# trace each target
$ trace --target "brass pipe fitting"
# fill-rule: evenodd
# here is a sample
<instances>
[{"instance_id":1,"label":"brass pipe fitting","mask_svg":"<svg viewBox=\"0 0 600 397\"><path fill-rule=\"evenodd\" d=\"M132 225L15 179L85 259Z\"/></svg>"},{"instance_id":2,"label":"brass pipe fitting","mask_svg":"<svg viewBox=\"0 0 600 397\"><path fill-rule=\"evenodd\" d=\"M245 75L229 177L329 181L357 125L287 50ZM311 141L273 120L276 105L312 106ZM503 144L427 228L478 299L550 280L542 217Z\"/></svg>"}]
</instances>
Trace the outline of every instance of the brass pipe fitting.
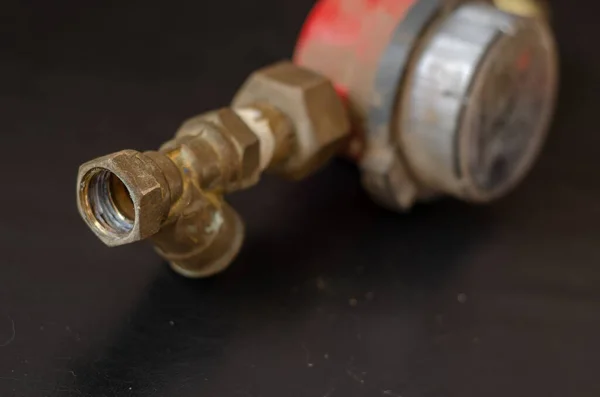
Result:
<instances>
[{"instance_id":1,"label":"brass pipe fitting","mask_svg":"<svg viewBox=\"0 0 600 397\"><path fill-rule=\"evenodd\" d=\"M518 15L529 17L548 19L550 15L549 7L546 0L494 0L495 6L504 11Z\"/></svg>"},{"instance_id":2,"label":"brass pipe fitting","mask_svg":"<svg viewBox=\"0 0 600 397\"><path fill-rule=\"evenodd\" d=\"M316 171L337 153L349 155L361 169L363 185L376 202L397 211L406 211L416 203L447 195L475 203L486 203L508 194L526 175L541 149L552 116L557 86L558 66L555 43L547 19L547 0L408 0L399 7L389 7L388 1L374 6L369 0L349 1L353 7L338 7L338 0L320 0L306 23L295 53L296 65L286 61L254 72L236 94L230 107L207 112L186 121L173 138L156 151L144 152L126 150L96 159L81 165L78 182L78 204L80 213L94 233L110 247L150 238L158 251L178 273L191 277L203 277L219 272L231 262L241 247L245 230L239 215L224 201L225 194L255 185L266 170L293 179L300 179ZM349 138L351 118L354 136ZM346 31L350 20L353 33Z\"/></svg>"},{"instance_id":3,"label":"brass pipe fitting","mask_svg":"<svg viewBox=\"0 0 600 397\"><path fill-rule=\"evenodd\" d=\"M141 153L133 150L125 150L95 159L82 165L79 170L77 196L79 212L90 228L106 245L115 246L151 238L158 253L167 260L175 271L188 277L204 277L217 273L229 265L240 249L244 234L244 226L238 214L224 200L225 194L257 184L263 171L272 171L290 178L302 178L318 169L337 152L350 132L346 111L328 79L288 62L284 62L260 70L251 75L234 99L233 106L202 114L184 122L173 139L163 144L160 150Z\"/></svg>"}]
</instances>

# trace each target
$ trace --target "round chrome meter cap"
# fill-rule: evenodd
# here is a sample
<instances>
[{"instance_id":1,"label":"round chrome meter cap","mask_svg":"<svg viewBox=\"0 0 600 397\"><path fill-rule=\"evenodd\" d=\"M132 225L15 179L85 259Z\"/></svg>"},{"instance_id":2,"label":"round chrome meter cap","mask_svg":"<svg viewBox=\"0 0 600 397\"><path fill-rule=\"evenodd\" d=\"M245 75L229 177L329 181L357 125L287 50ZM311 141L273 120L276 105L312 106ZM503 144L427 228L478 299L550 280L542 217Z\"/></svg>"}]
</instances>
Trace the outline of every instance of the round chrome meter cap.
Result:
<instances>
[{"instance_id":1,"label":"round chrome meter cap","mask_svg":"<svg viewBox=\"0 0 600 397\"><path fill-rule=\"evenodd\" d=\"M460 6L437 25L417 56L415 64L405 83L397 139L401 152L413 174L427 188L471 201L485 202L505 194L525 176L535 160L544 140L554 106L557 82L557 64L555 44L547 24L539 19L520 17L502 12L490 5L478 3L467 3Z\"/></svg>"}]
</instances>

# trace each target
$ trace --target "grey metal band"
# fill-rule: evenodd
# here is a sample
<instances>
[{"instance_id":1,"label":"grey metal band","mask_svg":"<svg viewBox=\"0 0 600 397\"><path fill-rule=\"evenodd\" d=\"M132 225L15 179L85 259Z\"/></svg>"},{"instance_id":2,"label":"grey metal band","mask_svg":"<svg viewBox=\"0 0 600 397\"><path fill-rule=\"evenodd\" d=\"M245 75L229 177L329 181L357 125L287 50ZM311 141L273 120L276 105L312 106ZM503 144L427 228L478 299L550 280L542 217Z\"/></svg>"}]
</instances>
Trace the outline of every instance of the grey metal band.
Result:
<instances>
[{"instance_id":1,"label":"grey metal band","mask_svg":"<svg viewBox=\"0 0 600 397\"><path fill-rule=\"evenodd\" d=\"M417 42L427 26L438 14L445 1L441 0L416 0L403 19L396 27L385 50L376 72L367 115L367 130L366 134L367 148L360 165L363 175L362 179L364 187L377 202L395 210L402 210L410 207L418 195L418 188L409 176L405 166L399 156L392 136L391 125L394 115L396 100L399 88L407 69L410 58Z\"/></svg>"},{"instance_id":2,"label":"grey metal band","mask_svg":"<svg viewBox=\"0 0 600 397\"><path fill-rule=\"evenodd\" d=\"M417 0L396 28L380 62L375 78L368 116L369 133L379 134L385 128L389 130L388 126L393 116L398 88L405 73L411 55L416 43L428 23L433 19L444 2L443 0Z\"/></svg>"}]
</instances>

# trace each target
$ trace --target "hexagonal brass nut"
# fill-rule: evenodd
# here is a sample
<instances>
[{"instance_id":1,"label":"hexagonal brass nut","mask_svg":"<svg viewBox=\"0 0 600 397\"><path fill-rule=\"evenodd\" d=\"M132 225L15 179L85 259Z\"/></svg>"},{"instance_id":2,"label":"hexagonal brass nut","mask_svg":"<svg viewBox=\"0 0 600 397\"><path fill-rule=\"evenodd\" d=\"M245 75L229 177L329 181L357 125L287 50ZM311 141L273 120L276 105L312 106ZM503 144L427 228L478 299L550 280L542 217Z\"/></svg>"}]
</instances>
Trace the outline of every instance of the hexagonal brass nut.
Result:
<instances>
[{"instance_id":1,"label":"hexagonal brass nut","mask_svg":"<svg viewBox=\"0 0 600 397\"><path fill-rule=\"evenodd\" d=\"M321 75L295 65L290 62L282 62L255 72L251 75L236 95L233 102L233 107L242 107L261 102L265 102L275 107L287 115L293 123L295 131L295 147L289 159L279 166L276 171L295 179L304 177L319 168L337 152L349 133L350 127L348 116L342 103L330 81Z\"/></svg>"},{"instance_id":2,"label":"hexagonal brass nut","mask_svg":"<svg viewBox=\"0 0 600 397\"><path fill-rule=\"evenodd\" d=\"M218 126L224 138L232 144L237 158L235 160L238 165L230 181L233 185L230 190L242 189L253 185L258 182L260 175L260 143L259 139L256 135L231 108L223 108L218 110L200 115L199 120L210 122Z\"/></svg>"},{"instance_id":3,"label":"hexagonal brass nut","mask_svg":"<svg viewBox=\"0 0 600 397\"><path fill-rule=\"evenodd\" d=\"M133 150L125 150L94 159L84 164L80 167L78 175L77 201L80 214L93 232L108 246L122 245L144 239L157 233L161 227L168 213L170 205L168 190L168 185L161 171L151 159L143 154ZM120 210L114 195L113 180L122 188L123 200L127 200L127 193L131 201L126 203L130 209L130 215L124 215L125 211Z\"/></svg>"}]
</instances>

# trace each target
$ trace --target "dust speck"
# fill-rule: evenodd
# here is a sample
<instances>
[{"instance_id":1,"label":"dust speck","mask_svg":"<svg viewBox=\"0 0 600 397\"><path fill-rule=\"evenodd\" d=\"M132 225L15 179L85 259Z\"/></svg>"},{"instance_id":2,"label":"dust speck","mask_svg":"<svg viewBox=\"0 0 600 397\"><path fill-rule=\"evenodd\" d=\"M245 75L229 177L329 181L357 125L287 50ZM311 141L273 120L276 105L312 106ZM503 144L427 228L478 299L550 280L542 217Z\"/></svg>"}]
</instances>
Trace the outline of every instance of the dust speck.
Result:
<instances>
[{"instance_id":1,"label":"dust speck","mask_svg":"<svg viewBox=\"0 0 600 397\"><path fill-rule=\"evenodd\" d=\"M71 332L71 330L70 326L66 326L65 329L67 332Z\"/></svg>"},{"instance_id":2,"label":"dust speck","mask_svg":"<svg viewBox=\"0 0 600 397\"><path fill-rule=\"evenodd\" d=\"M351 369L347 369L346 371L349 376L357 382L363 384L365 383L364 379L352 370ZM364 377L364 372L363 375Z\"/></svg>"},{"instance_id":3,"label":"dust speck","mask_svg":"<svg viewBox=\"0 0 600 397\"><path fill-rule=\"evenodd\" d=\"M462 304L466 302L467 300L467 295L464 293L459 293L457 296L457 298L458 302Z\"/></svg>"},{"instance_id":4,"label":"dust speck","mask_svg":"<svg viewBox=\"0 0 600 397\"><path fill-rule=\"evenodd\" d=\"M335 387L333 387L322 397L327 397L331 396L332 393L336 390Z\"/></svg>"},{"instance_id":5,"label":"dust speck","mask_svg":"<svg viewBox=\"0 0 600 397\"><path fill-rule=\"evenodd\" d=\"M324 291L326 288L326 283L323 277L319 276L316 280L316 284L317 288L321 291Z\"/></svg>"},{"instance_id":6,"label":"dust speck","mask_svg":"<svg viewBox=\"0 0 600 397\"><path fill-rule=\"evenodd\" d=\"M11 344L15 339L16 335L16 331L15 324L14 320L9 317L9 318L11 322L12 333L8 340L1 344L0 343L0 347L5 347Z\"/></svg>"},{"instance_id":7,"label":"dust speck","mask_svg":"<svg viewBox=\"0 0 600 397\"><path fill-rule=\"evenodd\" d=\"M349 301L349 305L353 307L356 307L358 304L358 300L355 298L350 298Z\"/></svg>"},{"instance_id":8,"label":"dust speck","mask_svg":"<svg viewBox=\"0 0 600 397\"><path fill-rule=\"evenodd\" d=\"M174 326L175 324L176 323L172 320L170 320L169 323L170 326Z\"/></svg>"},{"instance_id":9,"label":"dust speck","mask_svg":"<svg viewBox=\"0 0 600 397\"><path fill-rule=\"evenodd\" d=\"M327 353L324 354L324 359L329 359L329 354Z\"/></svg>"},{"instance_id":10,"label":"dust speck","mask_svg":"<svg viewBox=\"0 0 600 397\"><path fill-rule=\"evenodd\" d=\"M372 292L368 292L365 294L365 298L368 300L373 300L375 295L374 292L370 291Z\"/></svg>"},{"instance_id":11,"label":"dust speck","mask_svg":"<svg viewBox=\"0 0 600 397\"><path fill-rule=\"evenodd\" d=\"M474 337L473 339L473 343L475 344L479 344L480 342L480 338L478 337Z\"/></svg>"},{"instance_id":12,"label":"dust speck","mask_svg":"<svg viewBox=\"0 0 600 397\"><path fill-rule=\"evenodd\" d=\"M436 323L441 326L442 325L444 324L444 318L442 314L437 314L435 317Z\"/></svg>"},{"instance_id":13,"label":"dust speck","mask_svg":"<svg viewBox=\"0 0 600 397\"><path fill-rule=\"evenodd\" d=\"M312 368L314 364L311 361L310 352L303 343L302 345L302 349L305 351L306 357L306 361L307 367Z\"/></svg>"}]
</instances>

